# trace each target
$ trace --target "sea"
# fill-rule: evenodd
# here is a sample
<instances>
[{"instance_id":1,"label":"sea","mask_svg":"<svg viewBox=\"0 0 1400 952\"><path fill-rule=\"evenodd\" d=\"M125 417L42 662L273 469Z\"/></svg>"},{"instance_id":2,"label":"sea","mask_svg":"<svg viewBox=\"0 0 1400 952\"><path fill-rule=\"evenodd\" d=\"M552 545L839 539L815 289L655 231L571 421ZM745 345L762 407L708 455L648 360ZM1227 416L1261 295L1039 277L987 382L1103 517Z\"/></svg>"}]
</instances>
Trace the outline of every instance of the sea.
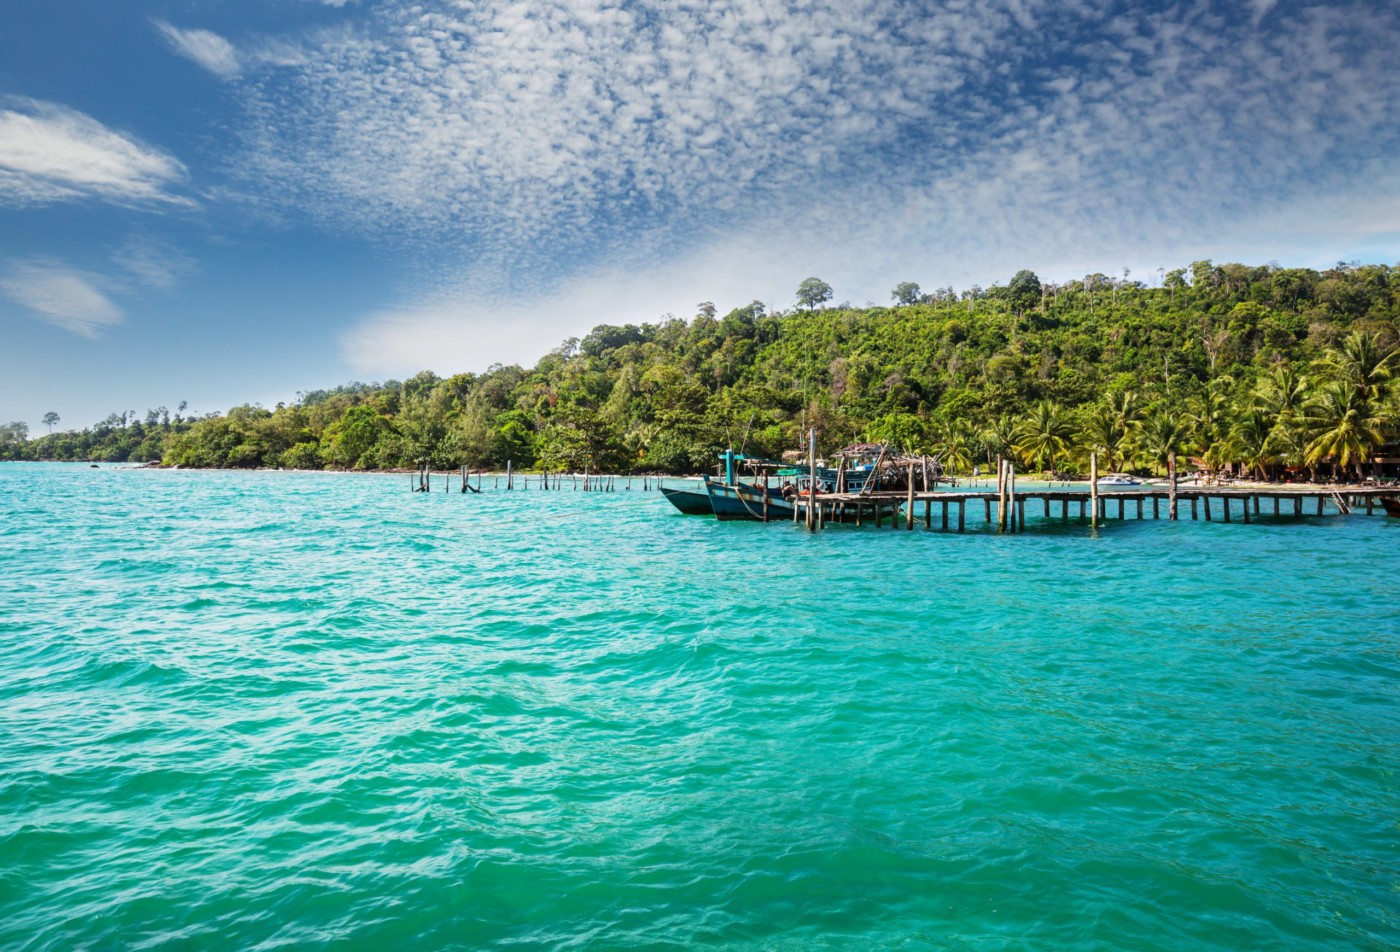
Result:
<instances>
[{"instance_id":1,"label":"sea","mask_svg":"<svg viewBox=\"0 0 1400 952\"><path fill-rule=\"evenodd\" d=\"M1097 529L1030 511L1024 534L999 535L969 506L969 532L730 523L679 514L639 478L610 492L493 490L463 494L455 476L417 494L405 475L186 471L0 463L0 949L114 949L1400 949L1400 519L1359 515L1202 522L1115 519Z\"/></svg>"}]
</instances>

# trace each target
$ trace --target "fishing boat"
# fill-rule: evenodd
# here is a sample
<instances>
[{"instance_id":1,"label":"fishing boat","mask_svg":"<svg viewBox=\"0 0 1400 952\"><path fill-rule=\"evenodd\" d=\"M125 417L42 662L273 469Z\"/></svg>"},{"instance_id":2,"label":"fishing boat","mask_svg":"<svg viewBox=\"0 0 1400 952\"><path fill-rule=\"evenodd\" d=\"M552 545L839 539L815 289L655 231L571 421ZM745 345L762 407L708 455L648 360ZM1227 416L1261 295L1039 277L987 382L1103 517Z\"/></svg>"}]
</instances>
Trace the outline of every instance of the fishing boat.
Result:
<instances>
[{"instance_id":1,"label":"fishing boat","mask_svg":"<svg viewBox=\"0 0 1400 952\"><path fill-rule=\"evenodd\" d=\"M665 499L669 502L681 513L689 515L710 515L714 513L708 493L689 490L668 488L662 487L660 491Z\"/></svg>"},{"instance_id":2,"label":"fishing boat","mask_svg":"<svg viewBox=\"0 0 1400 952\"><path fill-rule=\"evenodd\" d=\"M1400 518L1400 498L1392 497L1379 497L1380 504L1388 516Z\"/></svg>"},{"instance_id":3,"label":"fishing boat","mask_svg":"<svg viewBox=\"0 0 1400 952\"><path fill-rule=\"evenodd\" d=\"M742 483L725 484L707 477L705 483L709 503L717 519L721 521L768 521L789 520L793 519L794 505L790 499L771 489L766 492L762 486Z\"/></svg>"}]
</instances>

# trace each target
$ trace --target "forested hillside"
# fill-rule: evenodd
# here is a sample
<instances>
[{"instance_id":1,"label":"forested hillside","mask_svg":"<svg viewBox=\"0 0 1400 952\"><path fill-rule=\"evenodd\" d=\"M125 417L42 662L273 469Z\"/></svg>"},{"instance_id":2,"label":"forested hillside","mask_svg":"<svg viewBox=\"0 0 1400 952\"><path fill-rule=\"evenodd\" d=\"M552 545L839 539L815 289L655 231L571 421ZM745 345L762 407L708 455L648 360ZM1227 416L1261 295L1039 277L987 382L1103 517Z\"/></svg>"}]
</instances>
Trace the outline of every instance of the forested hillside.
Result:
<instances>
[{"instance_id":1,"label":"forested hillside","mask_svg":"<svg viewBox=\"0 0 1400 952\"><path fill-rule=\"evenodd\" d=\"M1400 325L1400 268L1341 265L1325 272L1202 262L1143 280L1099 274L1058 286L1023 270L1004 286L925 292L907 282L895 287L890 307L826 306L831 291L820 281L803 282L795 309L770 314L759 301L721 316L707 303L689 320L668 317L654 324L597 327L583 339L566 341L531 368L508 366L444 378L425 372L408 379L304 393L296 403L271 409L245 405L192 421L162 411L114 415L95 428L26 439L19 423L0 430L0 457L39 459L152 460L182 466L382 469L416 465L492 467L511 459L517 468L690 472L711 468L716 452L730 443L767 456L797 446L803 423L817 427L823 451L860 439L937 452L957 471L998 452L1014 452L1034 468L1075 469L1091 447L1105 454L1107 466L1152 466L1171 452L1197 454L1213 464L1236 462L1274 475L1286 466L1356 468L1397 435Z\"/></svg>"}]
</instances>

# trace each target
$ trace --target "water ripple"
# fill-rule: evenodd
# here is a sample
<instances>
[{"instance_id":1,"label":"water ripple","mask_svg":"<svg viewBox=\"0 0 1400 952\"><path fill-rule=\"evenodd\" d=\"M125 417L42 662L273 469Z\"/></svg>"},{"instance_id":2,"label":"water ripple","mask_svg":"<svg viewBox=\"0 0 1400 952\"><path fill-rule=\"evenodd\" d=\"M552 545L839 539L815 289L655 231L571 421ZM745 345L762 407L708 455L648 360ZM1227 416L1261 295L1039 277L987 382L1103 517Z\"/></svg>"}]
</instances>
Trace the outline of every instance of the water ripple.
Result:
<instances>
[{"instance_id":1,"label":"water ripple","mask_svg":"<svg viewBox=\"0 0 1400 952\"><path fill-rule=\"evenodd\" d=\"M1400 625L1390 574L1400 523L1380 518L1261 520L1253 525L1126 521L1099 531L1058 523L1016 538L886 530L740 525L676 516L654 492L409 494L401 477L257 473L196 473L0 464L0 946L41 949L101 946L691 948L1400 948L1395 869L1400 868Z\"/></svg>"}]
</instances>

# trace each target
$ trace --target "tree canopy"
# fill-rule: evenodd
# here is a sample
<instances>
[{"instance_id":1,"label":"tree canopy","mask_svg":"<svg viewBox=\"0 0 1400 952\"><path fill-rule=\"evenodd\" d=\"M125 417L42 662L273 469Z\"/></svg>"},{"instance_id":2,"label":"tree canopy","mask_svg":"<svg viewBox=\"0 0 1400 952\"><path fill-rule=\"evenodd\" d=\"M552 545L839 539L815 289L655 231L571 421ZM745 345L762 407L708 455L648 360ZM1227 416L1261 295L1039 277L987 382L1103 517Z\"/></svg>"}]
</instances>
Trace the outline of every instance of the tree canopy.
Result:
<instances>
[{"instance_id":1,"label":"tree canopy","mask_svg":"<svg viewBox=\"0 0 1400 952\"><path fill-rule=\"evenodd\" d=\"M1006 453L1040 469L1082 469L1088 452L1097 451L1106 466L1152 468L1173 452L1274 477L1289 470L1356 473L1397 438L1400 362L1400 268L1344 265L1323 271L1201 262L1164 273L1159 287L1097 273L1059 285L1020 271L1003 287L939 290L895 307L813 309L830 298L824 281L800 309L772 312L757 300L722 316L706 301L690 321L668 316L655 323L603 325L549 352L531 368L497 365L480 374L419 374L404 381L360 382L300 393L296 402L270 410L248 405L204 416L164 410L119 411L91 428L30 437L23 422L0 427L0 458L150 460L187 466L382 469L417 465L570 469L689 472L710 468L722 447L745 441L748 452L774 456L797 445L803 422L817 427L823 450L868 437L943 455L955 471Z\"/></svg>"}]
</instances>

